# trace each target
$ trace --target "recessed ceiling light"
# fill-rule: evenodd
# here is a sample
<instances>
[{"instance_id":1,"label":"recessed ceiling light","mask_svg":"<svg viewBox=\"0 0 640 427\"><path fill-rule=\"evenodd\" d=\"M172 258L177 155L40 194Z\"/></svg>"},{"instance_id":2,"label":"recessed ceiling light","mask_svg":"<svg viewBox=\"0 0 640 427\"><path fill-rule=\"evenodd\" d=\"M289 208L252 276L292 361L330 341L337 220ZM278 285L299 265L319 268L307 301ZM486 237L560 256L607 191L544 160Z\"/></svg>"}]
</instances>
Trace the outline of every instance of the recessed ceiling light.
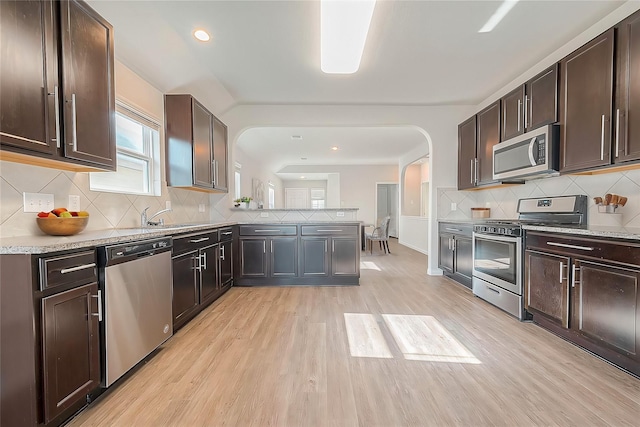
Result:
<instances>
[{"instance_id":1,"label":"recessed ceiling light","mask_svg":"<svg viewBox=\"0 0 640 427\"><path fill-rule=\"evenodd\" d=\"M303 160L307 160L307 157L302 157L299 159Z\"/></svg>"},{"instance_id":2,"label":"recessed ceiling light","mask_svg":"<svg viewBox=\"0 0 640 427\"><path fill-rule=\"evenodd\" d=\"M321 69L324 73L339 74L348 74L355 73L359 68L376 1L377 0L362 0L358 1L348 0L321 0Z\"/></svg>"},{"instance_id":3,"label":"recessed ceiling light","mask_svg":"<svg viewBox=\"0 0 640 427\"><path fill-rule=\"evenodd\" d=\"M519 0L504 0L503 2L496 11L489 19L485 24L478 32L483 33L492 31L497 25L507 14L515 5Z\"/></svg>"},{"instance_id":4,"label":"recessed ceiling light","mask_svg":"<svg viewBox=\"0 0 640 427\"><path fill-rule=\"evenodd\" d=\"M195 30L193 34L195 38L201 41L205 42L210 40L210 36L205 30L199 29L197 30Z\"/></svg>"},{"instance_id":5,"label":"recessed ceiling light","mask_svg":"<svg viewBox=\"0 0 640 427\"><path fill-rule=\"evenodd\" d=\"M305 176L301 176L300 179L305 179Z\"/></svg>"},{"instance_id":6,"label":"recessed ceiling light","mask_svg":"<svg viewBox=\"0 0 640 427\"><path fill-rule=\"evenodd\" d=\"M300 135L292 135L291 138L293 140L301 140L304 138Z\"/></svg>"},{"instance_id":7,"label":"recessed ceiling light","mask_svg":"<svg viewBox=\"0 0 640 427\"><path fill-rule=\"evenodd\" d=\"M336 151L340 148L338 146L334 146L330 148L332 149L330 150Z\"/></svg>"}]
</instances>

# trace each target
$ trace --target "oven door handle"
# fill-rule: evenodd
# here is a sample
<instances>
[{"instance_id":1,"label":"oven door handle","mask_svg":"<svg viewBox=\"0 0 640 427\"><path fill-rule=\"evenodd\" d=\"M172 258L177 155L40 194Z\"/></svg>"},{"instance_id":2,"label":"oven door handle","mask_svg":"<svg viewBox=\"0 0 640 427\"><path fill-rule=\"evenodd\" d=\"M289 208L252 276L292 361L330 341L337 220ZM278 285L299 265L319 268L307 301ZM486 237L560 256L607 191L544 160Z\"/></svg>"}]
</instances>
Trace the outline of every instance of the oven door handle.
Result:
<instances>
[{"instance_id":1,"label":"oven door handle","mask_svg":"<svg viewBox=\"0 0 640 427\"><path fill-rule=\"evenodd\" d=\"M504 242L517 243L520 241L521 237L516 237L496 235L491 235L480 233L474 232L472 236L474 240L477 239L492 241L499 241Z\"/></svg>"}]
</instances>

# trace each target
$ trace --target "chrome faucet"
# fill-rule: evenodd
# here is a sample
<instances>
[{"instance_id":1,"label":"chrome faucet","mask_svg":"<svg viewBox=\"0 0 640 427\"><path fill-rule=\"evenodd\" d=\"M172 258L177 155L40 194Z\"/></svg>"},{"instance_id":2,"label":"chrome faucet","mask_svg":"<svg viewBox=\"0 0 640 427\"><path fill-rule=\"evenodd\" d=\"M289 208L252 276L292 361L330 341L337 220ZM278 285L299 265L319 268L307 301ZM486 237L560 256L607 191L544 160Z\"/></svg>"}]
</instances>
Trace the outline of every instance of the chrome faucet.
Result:
<instances>
[{"instance_id":1,"label":"chrome faucet","mask_svg":"<svg viewBox=\"0 0 640 427\"><path fill-rule=\"evenodd\" d=\"M172 209L164 209L155 213L149 217L147 217L147 210L151 207L147 207L142 211L141 216L141 228L145 228L148 226L161 226L165 224L163 218L156 222L150 220L164 213L172 211Z\"/></svg>"}]
</instances>

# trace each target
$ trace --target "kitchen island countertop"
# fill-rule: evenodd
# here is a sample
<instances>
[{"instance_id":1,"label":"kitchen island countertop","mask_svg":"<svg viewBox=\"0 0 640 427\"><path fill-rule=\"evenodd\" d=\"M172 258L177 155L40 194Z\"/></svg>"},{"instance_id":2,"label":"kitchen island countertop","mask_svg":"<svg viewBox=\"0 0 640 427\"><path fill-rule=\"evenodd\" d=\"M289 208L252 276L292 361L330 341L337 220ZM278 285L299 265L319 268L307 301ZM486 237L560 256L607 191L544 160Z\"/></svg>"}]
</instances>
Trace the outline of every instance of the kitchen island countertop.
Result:
<instances>
[{"instance_id":1,"label":"kitchen island countertop","mask_svg":"<svg viewBox=\"0 0 640 427\"><path fill-rule=\"evenodd\" d=\"M640 228L636 227L608 226L589 226L585 229L568 228L553 226L545 226L523 225L523 229L533 231L539 231L553 233L566 234L580 236L618 239L633 240L640 241Z\"/></svg>"}]
</instances>

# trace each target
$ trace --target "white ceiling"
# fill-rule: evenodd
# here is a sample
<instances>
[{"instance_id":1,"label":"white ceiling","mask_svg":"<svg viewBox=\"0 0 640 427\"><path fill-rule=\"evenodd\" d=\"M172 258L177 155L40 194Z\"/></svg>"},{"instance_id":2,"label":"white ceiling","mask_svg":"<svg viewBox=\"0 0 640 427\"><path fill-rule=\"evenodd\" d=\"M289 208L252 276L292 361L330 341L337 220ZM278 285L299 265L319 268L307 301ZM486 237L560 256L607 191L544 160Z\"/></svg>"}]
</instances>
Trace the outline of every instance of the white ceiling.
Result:
<instances>
[{"instance_id":1,"label":"white ceiling","mask_svg":"<svg viewBox=\"0 0 640 427\"><path fill-rule=\"evenodd\" d=\"M499 5L500 1L416 1L378 0L359 72L352 75L330 75L320 72L319 0L283 1L141 1L89 0L90 5L115 26L116 57L164 92L177 91L194 83L216 101L217 113L237 104L329 104L416 105L477 104L622 4L622 1L603 0L543 1L521 0L493 32L481 34L477 32ZM260 156L278 155L280 165L307 156L315 165L325 161L340 162L352 154L351 163L378 163L386 153L388 162L397 160L398 152L385 153L389 146L409 148L414 140L400 129L386 131L335 129L309 136L305 143L310 152L303 156L301 150L288 155L282 140L287 130L263 130L243 134L245 150ZM212 42L200 43L191 36L196 26L209 30ZM322 150L337 139L344 148L339 159ZM381 133L394 144L366 145L374 133Z\"/></svg>"}]
</instances>

